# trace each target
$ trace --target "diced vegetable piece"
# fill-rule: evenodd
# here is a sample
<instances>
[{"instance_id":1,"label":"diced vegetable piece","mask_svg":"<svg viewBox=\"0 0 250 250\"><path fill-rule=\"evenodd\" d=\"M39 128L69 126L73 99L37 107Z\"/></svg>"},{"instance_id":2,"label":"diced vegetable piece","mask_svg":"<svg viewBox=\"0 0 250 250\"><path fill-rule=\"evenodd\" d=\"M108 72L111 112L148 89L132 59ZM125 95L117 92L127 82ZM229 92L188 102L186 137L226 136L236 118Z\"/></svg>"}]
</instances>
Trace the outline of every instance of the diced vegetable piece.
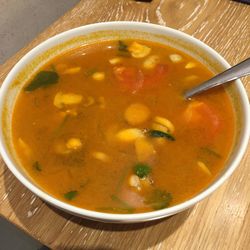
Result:
<instances>
[{"instance_id":1,"label":"diced vegetable piece","mask_svg":"<svg viewBox=\"0 0 250 250\"><path fill-rule=\"evenodd\" d=\"M115 57L111 59L110 58L109 63L112 65L116 65L122 62L123 58L119 57Z\"/></svg>"},{"instance_id":2,"label":"diced vegetable piece","mask_svg":"<svg viewBox=\"0 0 250 250\"><path fill-rule=\"evenodd\" d=\"M135 188L140 191L141 189L141 185L139 177L136 175L131 175L129 178L129 184L130 186Z\"/></svg>"},{"instance_id":3,"label":"diced vegetable piece","mask_svg":"<svg viewBox=\"0 0 250 250\"><path fill-rule=\"evenodd\" d=\"M100 108L102 109L106 108L106 102L104 97L102 96L98 98Z\"/></svg>"},{"instance_id":4,"label":"diced vegetable piece","mask_svg":"<svg viewBox=\"0 0 250 250\"><path fill-rule=\"evenodd\" d=\"M73 190L71 191L70 191L64 194L64 198L71 201L72 200L78 195L78 191L74 190Z\"/></svg>"},{"instance_id":5,"label":"diced vegetable piece","mask_svg":"<svg viewBox=\"0 0 250 250\"><path fill-rule=\"evenodd\" d=\"M32 151L29 145L24 141L22 141L24 140L20 138L18 139L18 143L19 147L23 150L22 151L26 157L30 157L32 155Z\"/></svg>"},{"instance_id":6,"label":"diced vegetable piece","mask_svg":"<svg viewBox=\"0 0 250 250\"><path fill-rule=\"evenodd\" d=\"M125 111L125 113L124 115L125 119L129 124L134 126L145 122L146 121L147 121L150 115L150 111L148 107L146 105L139 103L133 103L135 104L131 104Z\"/></svg>"},{"instance_id":7,"label":"diced vegetable piece","mask_svg":"<svg viewBox=\"0 0 250 250\"><path fill-rule=\"evenodd\" d=\"M174 63L178 63L182 61L183 59L181 55L177 54L172 54L170 55L169 56L170 60Z\"/></svg>"},{"instance_id":8,"label":"diced vegetable piece","mask_svg":"<svg viewBox=\"0 0 250 250\"><path fill-rule=\"evenodd\" d=\"M135 42L133 42L128 48L129 52L131 53L132 57L137 58L143 58L150 54L151 50L152 49L148 47L139 43Z\"/></svg>"},{"instance_id":9,"label":"diced vegetable piece","mask_svg":"<svg viewBox=\"0 0 250 250\"><path fill-rule=\"evenodd\" d=\"M113 70L114 74L116 78L120 84L122 90L126 91L130 91L131 93L135 93L140 90L143 86L144 81L144 77L143 72L139 69L135 67L129 67L121 66L119 67L114 67Z\"/></svg>"},{"instance_id":10,"label":"diced vegetable piece","mask_svg":"<svg viewBox=\"0 0 250 250\"><path fill-rule=\"evenodd\" d=\"M146 69L152 69L156 67L156 66L160 61L160 57L157 55L152 55L148 57L147 57L143 63L143 67Z\"/></svg>"},{"instance_id":11,"label":"diced vegetable piece","mask_svg":"<svg viewBox=\"0 0 250 250\"><path fill-rule=\"evenodd\" d=\"M215 111L212 107L205 103L200 101L194 101L189 104L184 113L184 118L188 124L191 128L205 128L204 133L204 139L206 142L206 144L213 139L218 132L221 128L221 124L220 117L216 110Z\"/></svg>"},{"instance_id":12,"label":"diced vegetable piece","mask_svg":"<svg viewBox=\"0 0 250 250\"><path fill-rule=\"evenodd\" d=\"M128 47L123 41L119 40L118 43L118 50L120 51L127 52L128 51Z\"/></svg>"},{"instance_id":13,"label":"diced vegetable piece","mask_svg":"<svg viewBox=\"0 0 250 250\"><path fill-rule=\"evenodd\" d=\"M159 189L155 189L150 195L147 196L144 202L144 203L149 205L152 206L153 209L157 210L162 209L168 207L171 201L172 201L172 197L171 193L166 193L168 192Z\"/></svg>"},{"instance_id":14,"label":"diced vegetable piece","mask_svg":"<svg viewBox=\"0 0 250 250\"><path fill-rule=\"evenodd\" d=\"M169 129L166 127L158 123L153 123L151 127L153 130L157 130L165 133L169 133Z\"/></svg>"},{"instance_id":15,"label":"diced vegetable piece","mask_svg":"<svg viewBox=\"0 0 250 250\"><path fill-rule=\"evenodd\" d=\"M139 129L135 128L132 128L128 129L124 129L120 131L116 134L117 139L121 140L119 141L128 142L132 142L139 138L144 136L143 132Z\"/></svg>"},{"instance_id":16,"label":"diced vegetable piece","mask_svg":"<svg viewBox=\"0 0 250 250\"><path fill-rule=\"evenodd\" d=\"M198 161L197 164L202 171L206 174L210 176L212 175L211 172L204 162L200 161Z\"/></svg>"},{"instance_id":17,"label":"diced vegetable piece","mask_svg":"<svg viewBox=\"0 0 250 250\"><path fill-rule=\"evenodd\" d=\"M94 104L95 103L95 99L91 96L89 96L88 95L87 100L83 105L84 107L88 107Z\"/></svg>"},{"instance_id":18,"label":"diced vegetable piece","mask_svg":"<svg viewBox=\"0 0 250 250\"><path fill-rule=\"evenodd\" d=\"M141 163L139 163L135 165L134 168L134 173L140 178L144 178L148 176L151 172L151 167L149 165Z\"/></svg>"},{"instance_id":19,"label":"diced vegetable piece","mask_svg":"<svg viewBox=\"0 0 250 250\"><path fill-rule=\"evenodd\" d=\"M32 166L35 170L41 172L42 171L42 167L38 161L35 161Z\"/></svg>"},{"instance_id":20,"label":"diced vegetable piece","mask_svg":"<svg viewBox=\"0 0 250 250\"><path fill-rule=\"evenodd\" d=\"M106 154L102 152L98 151L96 151L92 153L92 155L94 158L104 162L106 162L110 161L110 157Z\"/></svg>"},{"instance_id":21,"label":"diced vegetable piece","mask_svg":"<svg viewBox=\"0 0 250 250\"><path fill-rule=\"evenodd\" d=\"M123 188L120 193L120 195L121 199L131 206L135 208L139 208L143 206L145 206L144 201L144 199L141 193L134 190L133 189Z\"/></svg>"},{"instance_id":22,"label":"diced vegetable piece","mask_svg":"<svg viewBox=\"0 0 250 250\"><path fill-rule=\"evenodd\" d=\"M92 74L92 77L94 80L101 81L105 79L105 73L103 72L96 72Z\"/></svg>"},{"instance_id":23,"label":"diced vegetable piece","mask_svg":"<svg viewBox=\"0 0 250 250\"><path fill-rule=\"evenodd\" d=\"M82 99L83 99L82 95L75 94L71 93L63 94L62 92L58 92L55 97L54 100L54 105L58 108L62 108L66 105L73 105L81 103Z\"/></svg>"},{"instance_id":24,"label":"diced vegetable piece","mask_svg":"<svg viewBox=\"0 0 250 250\"><path fill-rule=\"evenodd\" d=\"M155 122L164 126L168 129L168 133L169 132L172 134L174 132L175 128L172 122L165 118L163 117L157 116L154 118L154 122Z\"/></svg>"},{"instance_id":25,"label":"diced vegetable piece","mask_svg":"<svg viewBox=\"0 0 250 250\"><path fill-rule=\"evenodd\" d=\"M81 140L77 138L71 138L67 141L66 146L67 148L71 150L77 150L81 148L82 146Z\"/></svg>"},{"instance_id":26,"label":"diced vegetable piece","mask_svg":"<svg viewBox=\"0 0 250 250\"><path fill-rule=\"evenodd\" d=\"M203 103L198 101L196 101L189 103L189 104L184 113L184 118L186 121L187 122L198 122L201 118L201 114L199 114L198 109L199 107L203 105Z\"/></svg>"},{"instance_id":27,"label":"diced vegetable piece","mask_svg":"<svg viewBox=\"0 0 250 250\"><path fill-rule=\"evenodd\" d=\"M72 67L74 68L69 68L65 70L64 70L62 74L75 74L80 72L81 71L81 67Z\"/></svg>"},{"instance_id":28,"label":"diced vegetable piece","mask_svg":"<svg viewBox=\"0 0 250 250\"><path fill-rule=\"evenodd\" d=\"M168 65L164 64L157 64L153 70L147 72L144 74L144 78L143 87L148 87L152 88L153 87L160 86L159 84L165 79L167 78L168 72Z\"/></svg>"},{"instance_id":29,"label":"diced vegetable piece","mask_svg":"<svg viewBox=\"0 0 250 250\"><path fill-rule=\"evenodd\" d=\"M59 76L56 72L52 71L40 71L29 84L25 87L24 86L24 90L30 92L28 91L33 91L37 89L42 87L46 87L50 85L56 84L58 82Z\"/></svg>"},{"instance_id":30,"label":"diced vegetable piece","mask_svg":"<svg viewBox=\"0 0 250 250\"><path fill-rule=\"evenodd\" d=\"M175 141L175 139L171 134L165 133L161 131L155 130L149 130L148 132L149 136L159 138L157 137L165 138L171 141Z\"/></svg>"},{"instance_id":31,"label":"diced vegetable piece","mask_svg":"<svg viewBox=\"0 0 250 250\"><path fill-rule=\"evenodd\" d=\"M185 69L191 69L196 67L196 63L192 62L188 62L185 66Z\"/></svg>"},{"instance_id":32,"label":"diced vegetable piece","mask_svg":"<svg viewBox=\"0 0 250 250\"><path fill-rule=\"evenodd\" d=\"M142 137L143 138L138 138L135 142L135 148L136 154L138 161L143 162L152 162L155 156L156 152L152 144L146 138Z\"/></svg>"}]
</instances>

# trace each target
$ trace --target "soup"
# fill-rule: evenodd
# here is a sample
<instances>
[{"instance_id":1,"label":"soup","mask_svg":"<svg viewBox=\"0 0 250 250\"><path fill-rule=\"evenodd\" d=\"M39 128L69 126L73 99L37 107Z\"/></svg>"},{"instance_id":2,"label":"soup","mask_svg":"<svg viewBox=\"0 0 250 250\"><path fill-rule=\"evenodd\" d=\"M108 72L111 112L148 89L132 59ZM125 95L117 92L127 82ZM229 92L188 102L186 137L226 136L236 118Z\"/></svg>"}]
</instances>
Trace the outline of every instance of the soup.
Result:
<instances>
[{"instance_id":1,"label":"soup","mask_svg":"<svg viewBox=\"0 0 250 250\"><path fill-rule=\"evenodd\" d=\"M24 87L17 99L13 113L12 126L13 144L22 166L35 183L48 193L61 200L81 208L110 213L134 213L147 212L172 206L191 198L206 188L220 173L229 155L234 139L235 117L230 99L224 88L218 88L188 100L183 99L183 91L209 78L213 75L204 65L188 55L171 47L147 41L124 40L126 41L108 41L77 48L56 57L40 69Z\"/></svg>"}]
</instances>

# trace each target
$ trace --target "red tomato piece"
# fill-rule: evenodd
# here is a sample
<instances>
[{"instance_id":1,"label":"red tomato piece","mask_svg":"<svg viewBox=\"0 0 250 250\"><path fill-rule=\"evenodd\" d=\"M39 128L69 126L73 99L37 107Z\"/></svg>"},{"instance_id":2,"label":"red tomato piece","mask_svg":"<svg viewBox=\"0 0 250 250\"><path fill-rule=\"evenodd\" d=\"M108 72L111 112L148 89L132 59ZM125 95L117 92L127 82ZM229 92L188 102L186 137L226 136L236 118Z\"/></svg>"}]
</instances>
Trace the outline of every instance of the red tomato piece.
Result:
<instances>
[{"instance_id":1,"label":"red tomato piece","mask_svg":"<svg viewBox=\"0 0 250 250\"><path fill-rule=\"evenodd\" d=\"M168 69L167 65L163 64L158 64L153 70L148 73L143 73L141 69L139 69L136 67L128 67L122 66L118 67L114 67L113 71L116 78L119 82L121 86L122 89L125 90L135 93L139 91L140 89L144 88L148 88L158 86L164 77L166 77Z\"/></svg>"},{"instance_id":2,"label":"red tomato piece","mask_svg":"<svg viewBox=\"0 0 250 250\"><path fill-rule=\"evenodd\" d=\"M208 141L210 141L214 139L214 138L220 130L222 125L220 117L218 113L212 107L207 104L203 102L195 101L189 105L184 114L185 119L191 127L204 129L204 139Z\"/></svg>"},{"instance_id":3,"label":"red tomato piece","mask_svg":"<svg viewBox=\"0 0 250 250\"><path fill-rule=\"evenodd\" d=\"M142 197L137 193L131 190L127 189L124 188L122 191L120 196L123 201L124 201L133 207L137 208L144 207L145 207L144 201L143 197Z\"/></svg>"},{"instance_id":4,"label":"red tomato piece","mask_svg":"<svg viewBox=\"0 0 250 250\"><path fill-rule=\"evenodd\" d=\"M139 69L135 67L128 67L122 66L120 67L114 67L113 71L115 76L120 83L123 90L125 90L135 93L143 87L144 80L144 76L142 71Z\"/></svg>"},{"instance_id":5,"label":"red tomato piece","mask_svg":"<svg viewBox=\"0 0 250 250\"><path fill-rule=\"evenodd\" d=\"M145 83L144 85L148 87L153 87L159 85L162 80L167 76L168 68L168 66L164 64L158 64L151 72L145 75Z\"/></svg>"}]
</instances>

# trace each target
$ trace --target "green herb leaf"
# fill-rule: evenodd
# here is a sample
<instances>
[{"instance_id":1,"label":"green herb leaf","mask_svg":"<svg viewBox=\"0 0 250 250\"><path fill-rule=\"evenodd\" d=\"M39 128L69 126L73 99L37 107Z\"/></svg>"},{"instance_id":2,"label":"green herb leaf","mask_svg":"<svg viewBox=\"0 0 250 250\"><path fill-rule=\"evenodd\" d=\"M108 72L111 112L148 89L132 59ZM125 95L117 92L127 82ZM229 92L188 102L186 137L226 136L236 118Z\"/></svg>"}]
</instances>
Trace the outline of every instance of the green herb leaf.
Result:
<instances>
[{"instance_id":1,"label":"green herb leaf","mask_svg":"<svg viewBox=\"0 0 250 250\"><path fill-rule=\"evenodd\" d=\"M69 192L64 194L64 198L68 200L72 200L77 196L78 192L74 190L73 191L69 191Z\"/></svg>"},{"instance_id":2,"label":"green herb leaf","mask_svg":"<svg viewBox=\"0 0 250 250\"><path fill-rule=\"evenodd\" d=\"M144 201L144 203L149 205L152 206L153 209L157 210L162 209L168 207L170 203L172 200L172 196L171 194L159 189L155 189Z\"/></svg>"},{"instance_id":3,"label":"green herb leaf","mask_svg":"<svg viewBox=\"0 0 250 250\"><path fill-rule=\"evenodd\" d=\"M139 163L135 165L134 168L134 172L139 178L143 178L148 176L151 172L151 167L147 165L142 163Z\"/></svg>"},{"instance_id":4,"label":"green herb leaf","mask_svg":"<svg viewBox=\"0 0 250 250\"><path fill-rule=\"evenodd\" d=\"M69 119L69 115L66 115L63 119L61 123L59 125L53 132L53 137L59 137L62 132L62 131Z\"/></svg>"},{"instance_id":5,"label":"green herb leaf","mask_svg":"<svg viewBox=\"0 0 250 250\"><path fill-rule=\"evenodd\" d=\"M33 91L37 89L42 87L46 87L50 85L54 84L58 82L59 76L56 72L52 71L42 71L38 73L34 78L24 89L26 91Z\"/></svg>"},{"instance_id":6,"label":"green herb leaf","mask_svg":"<svg viewBox=\"0 0 250 250\"><path fill-rule=\"evenodd\" d=\"M215 151L208 147L201 147L200 149L205 153L215 157L217 158L221 158L221 155Z\"/></svg>"},{"instance_id":7,"label":"green herb leaf","mask_svg":"<svg viewBox=\"0 0 250 250\"><path fill-rule=\"evenodd\" d=\"M165 138L171 141L175 141L175 139L171 134L167 133L157 130L149 130L148 133L149 136L154 137L158 137Z\"/></svg>"},{"instance_id":8,"label":"green herb leaf","mask_svg":"<svg viewBox=\"0 0 250 250\"><path fill-rule=\"evenodd\" d=\"M37 161L35 161L32 166L34 169L40 172L42 171L42 168L39 162Z\"/></svg>"},{"instance_id":9,"label":"green herb leaf","mask_svg":"<svg viewBox=\"0 0 250 250\"><path fill-rule=\"evenodd\" d=\"M118 49L119 51L128 52L128 47L123 41L119 40L118 43Z\"/></svg>"}]
</instances>

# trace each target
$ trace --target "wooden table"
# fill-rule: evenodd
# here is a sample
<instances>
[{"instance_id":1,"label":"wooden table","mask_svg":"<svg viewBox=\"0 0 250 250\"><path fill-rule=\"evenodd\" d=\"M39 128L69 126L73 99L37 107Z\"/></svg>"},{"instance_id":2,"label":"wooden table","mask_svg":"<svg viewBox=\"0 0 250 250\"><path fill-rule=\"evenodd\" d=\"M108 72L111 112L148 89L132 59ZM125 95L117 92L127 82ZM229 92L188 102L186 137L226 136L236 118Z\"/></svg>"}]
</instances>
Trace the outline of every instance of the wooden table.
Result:
<instances>
[{"instance_id":1,"label":"wooden table","mask_svg":"<svg viewBox=\"0 0 250 250\"><path fill-rule=\"evenodd\" d=\"M21 184L16 179L7 168L1 159L0 162L0 214L52 249L100 249L104 250L119 249L230 249L250 249L250 145L246 154L239 167L230 179L212 195L192 208L175 216L157 221L131 225L116 225L93 222L72 216L53 208L36 197ZM60 32L89 23L118 20L134 20L154 23L175 28L194 36L203 41L216 50L232 64L236 63L250 56L250 6L226 0L154 0L150 3L141 3L130 0L83 0L73 9L67 13L52 25L27 46L20 51L3 65L0 66L0 82L2 82L7 74L13 66L23 55L40 42ZM250 95L249 77L243 81Z\"/></svg>"}]
</instances>

